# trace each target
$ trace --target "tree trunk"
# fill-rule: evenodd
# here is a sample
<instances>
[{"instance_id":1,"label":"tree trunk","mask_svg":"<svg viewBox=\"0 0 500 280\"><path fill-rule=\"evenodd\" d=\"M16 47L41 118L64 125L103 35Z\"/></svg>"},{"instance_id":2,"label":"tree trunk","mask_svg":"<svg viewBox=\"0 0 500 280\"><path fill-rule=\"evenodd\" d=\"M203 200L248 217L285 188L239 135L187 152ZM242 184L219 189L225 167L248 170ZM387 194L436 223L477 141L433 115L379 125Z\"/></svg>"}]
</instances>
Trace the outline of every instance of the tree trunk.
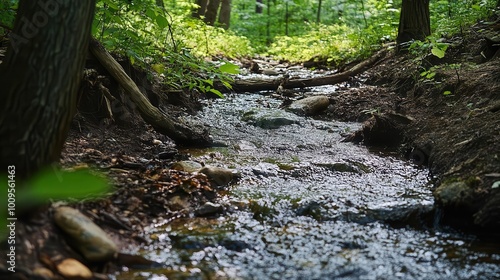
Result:
<instances>
[{"instance_id":1,"label":"tree trunk","mask_svg":"<svg viewBox=\"0 0 500 280\"><path fill-rule=\"evenodd\" d=\"M222 0L221 5L219 17L219 22L222 28L223 27L224 29L228 29L230 25L231 7L231 0Z\"/></svg>"},{"instance_id":2,"label":"tree trunk","mask_svg":"<svg viewBox=\"0 0 500 280\"><path fill-rule=\"evenodd\" d=\"M263 0L256 0L256 8L255 12L258 14L262 14L263 10Z\"/></svg>"},{"instance_id":3,"label":"tree trunk","mask_svg":"<svg viewBox=\"0 0 500 280\"><path fill-rule=\"evenodd\" d=\"M0 66L0 84L3 88L0 95L2 101L0 107L0 150L1 172L7 172L7 166L15 166L16 176L26 177L31 175L42 167L58 160L72 119L76 110L76 98L82 76L82 72L88 48L88 43L96 0L82 1L57 0L40 1L20 0L14 31L10 36L11 45L3 62Z\"/></svg>"},{"instance_id":4,"label":"tree trunk","mask_svg":"<svg viewBox=\"0 0 500 280\"><path fill-rule=\"evenodd\" d=\"M431 34L430 25L429 0L403 0L402 5L399 24L397 40L398 50L405 47L411 40L423 40Z\"/></svg>"},{"instance_id":5,"label":"tree trunk","mask_svg":"<svg viewBox=\"0 0 500 280\"><path fill-rule=\"evenodd\" d=\"M317 14L316 23L318 23L319 24L321 20L321 12L322 4L322 0L319 0L318 5Z\"/></svg>"},{"instance_id":6,"label":"tree trunk","mask_svg":"<svg viewBox=\"0 0 500 280\"><path fill-rule=\"evenodd\" d=\"M192 17L196 18L200 18L205 15L207 7L208 1L209 0L197 0L196 3L198 6L199 7L195 8L192 14Z\"/></svg>"},{"instance_id":7,"label":"tree trunk","mask_svg":"<svg viewBox=\"0 0 500 280\"><path fill-rule=\"evenodd\" d=\"M160 7L164 9L165 8L164 3L164 1L162 0L156 0L156 4L159 8Z\"/></svg>"},{"instance_id":8,"label":"tree trunk","mask_svg":"<svg viewBox=\"0 0 500 280\"><path fill-rule=\"evenodd\" d=\"M145 121L150 124L159 132L166 135L175 141L179 145L207 145L211 142L207 131L203 129L196 130L185 125L179 121L175 121L169 116L161 111L150 103L148 99L144 96L135 83L125 72L121 66L104 48L97 40L93 39L90 45L90 51L107 71L112 75L124 90L126 94L135 105L137 109Z\"/></svg>"},{"instance_id":9,"label":"tree trunk","mask_svg":"<svg viewBox=\"0 0 500 280\"><path fill-rule=\"evenodd\" d=\"M209 0L205 14L205 23L206 23L213 26L217 17L218 12L220 5L220 0Z\"/></svg>"}]
</instances>

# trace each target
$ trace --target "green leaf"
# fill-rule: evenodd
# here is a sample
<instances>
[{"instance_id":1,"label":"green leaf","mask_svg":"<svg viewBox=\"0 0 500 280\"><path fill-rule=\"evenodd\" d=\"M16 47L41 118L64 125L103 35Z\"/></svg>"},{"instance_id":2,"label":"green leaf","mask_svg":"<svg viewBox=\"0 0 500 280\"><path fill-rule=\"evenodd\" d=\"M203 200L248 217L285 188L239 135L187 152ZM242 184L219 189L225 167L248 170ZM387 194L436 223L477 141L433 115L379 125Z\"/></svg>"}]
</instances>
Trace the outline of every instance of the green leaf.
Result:
<instances>
[{"instance_id":1,"label":"green leaf","mask_svg":"<svg viewBox=\"0 0 500 280\"><path fill-rule=\"evenodd\" d=\"M156 17L156 22L159 28L164 29L167 27L168 27L169 23L167 19L164 16L160 15Z\"/></svg>"},{"instance_id":2,"label":"green leaf","mask_svg":"<svg viewBox=\"0 0 500 280\"><path fill-rule=\"evenodd\" d=\"M208 79L206 79L202 80L202 81L208 84L213 87L213 81Z\"/></svg>"},{"instance_id":3,"label":"green leaf","mask_svg":"<svg viewBox=\"0 0 500 280\"><path fill-rule=\"evenodd\" d=\"M441 49L437 47L434 47L431 49L431 53L435 56L439 58L443 58L445 55L445 50Z\"/></svg>"},{"instance_id":4,"label":"green leaf","mask_svg":"<svg viewBox=\"0 0 500 280\"><path fill-rule=\"evenodd\" d=\"M224 98L224 95L218 90L211 88L209 91L217 95L218 97L223 98Z\"/></svg>"},{"instance_id":5,"label":"green leaf","mask_svg":"<svg viewBox=\"0 0 500 280\"><path fill-rule=\"evenodd\" d=\"M451 91L447 90L448 91L444 91L443 94L443 95L447 96L445 95L450 95L453 93Z\"/></svg>"},{"instance_id":6,"label":"green leaf","mask_svg":"<svg viewBox=\"0 0 500 280\"><path fill-rule=\"evenodd\" d=\"M232 89L232 85L229 83L225 81L222 81L223 84L226 88L231 89Z\"/></svg>"},{"instance_id":7,"label":"green leaf","mask_svg":"<svg viewBox=\"0 0 500 280\"><path fill-rule=\"evenodd\" d=\"M109 8L113 9L114 10L119 10L119 9L118 5L109 0L103 0L103 1L108 7Z\"/></svg>"},{"instance_id":8,"label":"green leaf","mask_svg":"<svg viewBox=\"0 0 500 280\"><path fill-rule=\"evenodd\" d=\"M224 73L233 74L239 74L240 72L240 70L238 66L234 64L229 62L225 62L225 63L219 66L219 70Z\"/></svg>"},{"instance_id":9,"label":"green leaf","mask_svg":"<svg viewBox=\"0 0 500 280\"><path fill-rule=\"evenodd\" d=\"M82 199L91 196L99 196L107 192L110 188L106 180L100 177L91 174L87 171L73 171L75 172L62 171L54 169L49 169L41 172L36 175L28 182L27 187L24 193L19 194L19 199L23 198L21 194L24 194L26 199L21 201L26 203L43 202L49 199L69 199L67 198Z\"/></svg>"}]
</instances>

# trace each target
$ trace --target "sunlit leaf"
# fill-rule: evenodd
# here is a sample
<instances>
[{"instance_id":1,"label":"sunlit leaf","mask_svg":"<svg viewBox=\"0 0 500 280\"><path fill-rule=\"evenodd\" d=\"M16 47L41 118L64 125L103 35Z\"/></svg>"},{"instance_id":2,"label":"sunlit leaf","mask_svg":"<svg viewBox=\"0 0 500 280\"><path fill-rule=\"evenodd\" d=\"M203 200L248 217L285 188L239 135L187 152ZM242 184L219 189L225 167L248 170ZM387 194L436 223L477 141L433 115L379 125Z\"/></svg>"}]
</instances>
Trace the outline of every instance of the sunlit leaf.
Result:
<instances>
[{"instance_id":1,"label":"sunlit leaf","mask_svg":"<svg viewBox=\"0 0 500 280\"><path fill-rule=\"evenodd\" d=\"M441 49L437 47L434 47L431 49L431 53L435 56L439 58L443 58L445 55L445 50Z\"/></svg>"},{"instance_id":2,"label":"sunlit leaf","mask_svg":"<svg viewBox=\"0 0 500 280\"><path fill-rule=\"evenodd\" d=\"M154 64L151 66L154 71L160 74L163 73L164 73L165 67L165 65L158 63L156 64Z\"/></svg>"},{"instance_id":3,"label":"sunlit leaf","mask_svg":"<svg viewBox=\"0 0 500 280\"><path fill-rule=\"evenodd\" d=\"M224 95L218 90L211 88L209 91L217 95L218 97L223 98L224 98Z\"/></svg>"},{"instance_id":4,"label":"sunlit leaf","mask_svg":"<svg viewBox=\"0 0 500 280\"><path fill-rule=\"evenodd\" d=\"M453 92L446 90L448 91L444 91L443 94L443 95L447 96L445 95L451 95L452 93Z\"/></svg>"},{"instance_id":5,"label":"sunlit leaf","mask_svg":"<svg viewBox=\"0 0 500 280\"><path fill-rule=\"evenodd\" d=\"M219 66L219 70L224 73L233 74L239 74L240 70L238 66L234 64L229 62L225 62L225 63Z\"/></svg>"},{"instance_id":6,"label":"sunlit leaf","mask_svg":"<svg viewBox=\"0 0 500 280\"><path fill-rule=\"evenodd\" d=\"M168 27L169 23L167 19L163 16L160 15L156 17L156 22L159 28L164 29Z\"/></svg>"}]
</instances>

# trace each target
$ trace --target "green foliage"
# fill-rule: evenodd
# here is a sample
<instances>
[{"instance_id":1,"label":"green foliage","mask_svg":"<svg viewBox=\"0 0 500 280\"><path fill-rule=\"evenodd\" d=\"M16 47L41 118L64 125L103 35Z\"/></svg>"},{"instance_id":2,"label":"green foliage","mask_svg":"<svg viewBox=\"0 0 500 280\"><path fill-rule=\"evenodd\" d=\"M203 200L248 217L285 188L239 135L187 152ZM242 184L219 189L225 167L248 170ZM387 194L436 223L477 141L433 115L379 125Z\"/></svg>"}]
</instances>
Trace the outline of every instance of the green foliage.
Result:
<instances>
[{"instance_id":1,"label":"green foliage","mask_svg":"<svg viewBox=\"0 0 500 280\"><path fill-rule=\"evenodd\" d=\"M5 28L7 28L12 29L13 27L14 22L17 8L18 4L18 1L14 0L0 0L0 34L2 34L6 32Z\"/></svg>"},{"instance_id":2,"label":"green foliage","mask_svg":"<svg viewBox=\"0 0 500 280\"><path fill-rule=\"evenodd\" d=\"M155 5L155 1L147 0L140 0L131 2L116 0L104 0L98 3L93 28L94 35L105 45L107 49L127 56L133 64L145 67L151 67L154 71L163 76L166 84L176 89L196 89L203 92L211 92L219 96L223 95L213 88L213 80L220 80L224 85L229 85L231 78L227 72L202 59L204 57L217 55L232 56L241 56L249 54L251 50L248 40L221 29L205 25L202 21L191 18L189 12L192 6L189 2L177 2L176 6L171 8L171 13Z\"/></svg>"},{"instance_id":3,"label":"green foliage","mask_svg":"<svg viewBox=\"0 0 500 280\"><path fill-rule=\"evenodd\" d=\"M0 209L0 241L5 237L5 233L7 218L15 218L24 210L42 205L52 200L63 200L74 199L78 200L89 199L95 199L104 195L111 190L107 180L96 174L93 174L88 171L64 171L53 169L48 169L40 172L34 176L27 182L22 185L18 182L12 186L15 196L15 207L10 214L6 212L7 209ZM10 178L15 182L15 177Z\"/></svg>"},{"instance_id":4,"label":"green foliage","mask_svg":"<svg viewBox=\"0 0 500 280\"><path fill-rule=\"evenodd\" d=\"M465 0L455 1L447 0L430 1L431 21L431 28L435 37L449 37L455 34L463 32L464 27L470 26L478 20L487 18L491 13L496 4L497 1L493 0L481 0L481 1Z\"/></svg>"},{"instance_id":5,"label":"green foliage","mask_svg":"<svg viewBox=\"0 0 500 280\"><path fill-rule=\"evenodd\" d=\"M293 0L264 2L264 12L260 14L255 14L255 2L248 0L235 0L233 7L233 16L231 25L237 33L248 37L256 44L255 49L278 58L293 61L302 61L317 57L328 58L331 63L347 62L367 57L372 51L380 47L381 43L395 38L399 16L399 8L390 0L370 0L366 1L352 0L341 2L327 0L323 2L320 17L320 22L317 22L317 13L318 1L304 0ZM269 7L270 16L266 15Z\"/></svg>"}]
</instances>

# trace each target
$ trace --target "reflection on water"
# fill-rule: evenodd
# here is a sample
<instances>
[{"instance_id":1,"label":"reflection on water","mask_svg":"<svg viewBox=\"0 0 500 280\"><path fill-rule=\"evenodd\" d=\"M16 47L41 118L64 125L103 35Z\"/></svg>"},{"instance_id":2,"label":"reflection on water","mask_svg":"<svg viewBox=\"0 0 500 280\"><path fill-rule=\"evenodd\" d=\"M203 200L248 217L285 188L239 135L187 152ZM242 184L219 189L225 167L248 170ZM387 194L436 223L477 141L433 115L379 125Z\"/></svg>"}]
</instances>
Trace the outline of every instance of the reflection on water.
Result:
<instances>
[{"instance_id":1,"label":"reflection on water","mask_svg":"<svg viewBox=\"0 0 500 280\"><path fill-rule=\"evenodd\" d=\"M301 117L298 124L291 124L275 129L263 129L241 121L241 116L246 112L260 108L279 108L280 102L261 95L250 94L232 96L222 100L211 101L200 117L211 126L211 132L216 141L225 143L227 147L185 151L207 164L236 168L243 176L221 200L226 210L224 215L211 218L183 218L164 225L152 226L147 234L156 236L154 243L141 250L141 254L162 264L167 268L144 271L130 271L121 273L116 279L500 279L500 249L497 244L480 243L473 237L433 227L433 201L427 172L395 157L381 156L371 153L364 147L341 142L342 135L358 128L359 124L320 121Z\"/></svg>"}]
</instances>

